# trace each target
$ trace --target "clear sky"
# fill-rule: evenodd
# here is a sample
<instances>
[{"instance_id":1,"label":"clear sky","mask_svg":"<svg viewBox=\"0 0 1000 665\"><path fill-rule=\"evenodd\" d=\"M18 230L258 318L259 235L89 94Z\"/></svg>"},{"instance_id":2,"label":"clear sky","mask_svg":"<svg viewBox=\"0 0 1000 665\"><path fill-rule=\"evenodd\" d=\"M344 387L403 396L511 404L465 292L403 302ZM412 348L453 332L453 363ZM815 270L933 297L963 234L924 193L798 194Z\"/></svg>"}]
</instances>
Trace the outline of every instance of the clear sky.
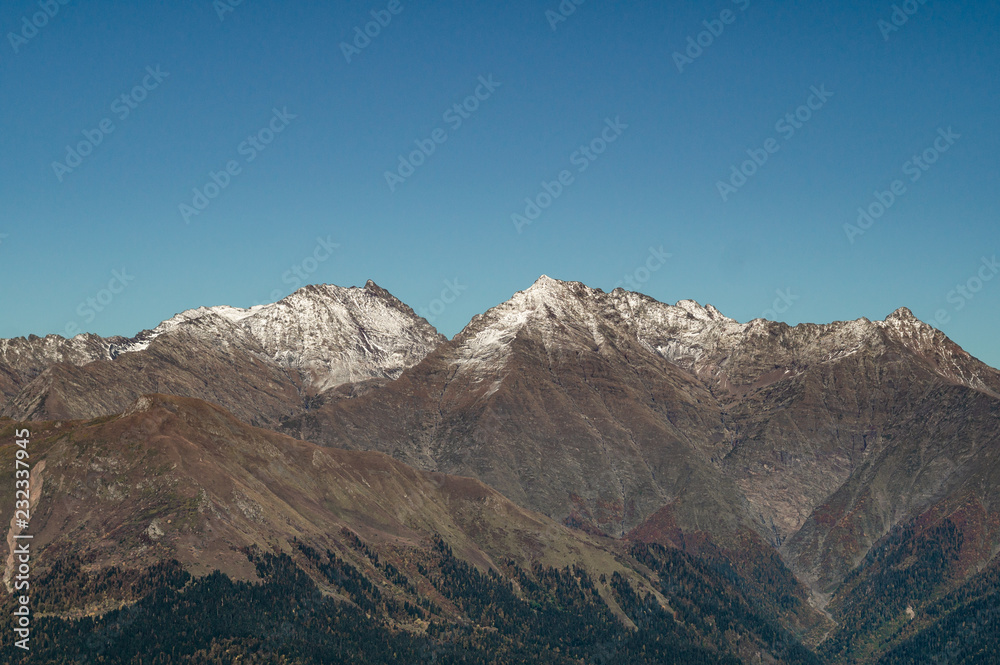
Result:
<instances>
[{"instance_id":1,"label":"clear sky","mask_svg":"<svg viewBox=\"0 0 1000 665\"><path fill-rule=\"evenodd\" d=\"M222 304L246 306L283 297L305 282L361 285L372 278L452 336L471 318L546 274L608 290L620 284L667 302L694 298L742 321L764 316L794 323L882 317L905 305L992 366L1000 366L1000 278L993 258L1000 253L1000 5L993 0L876 2L611 2L560 0L471 3L421 0L310 2L180 0L152 2L9 0L0 5L0 148L0 337L81 331L131 335L189 307Z\"/></svg>"}]
</instances>

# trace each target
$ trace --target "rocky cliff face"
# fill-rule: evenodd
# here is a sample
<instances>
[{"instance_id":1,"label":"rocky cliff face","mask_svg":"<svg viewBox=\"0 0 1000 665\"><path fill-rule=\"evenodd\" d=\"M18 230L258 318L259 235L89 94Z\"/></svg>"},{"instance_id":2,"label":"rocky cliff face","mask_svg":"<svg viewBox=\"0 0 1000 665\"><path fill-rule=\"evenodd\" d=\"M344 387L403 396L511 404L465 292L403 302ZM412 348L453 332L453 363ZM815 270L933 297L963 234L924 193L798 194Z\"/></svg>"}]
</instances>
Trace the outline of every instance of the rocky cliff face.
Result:
<instances>
[{"instance_id":1,"label":"rocky cliff face","mask_svg":"<svg viewBox=\"0 0 1000 665\"><path fill-rule=\"evenodd\" d=\"M41 338L33 335L27 338L20 338L0 340L0 394L5 402L16 395L19 390L53 364L60 363L75 365L83 365L96 360L109 357L109 349L112 344L126 342L125 338L106 339L92 334L84 334L68 340L56 335L51 335Z\"/></svg>"}]
</instances>

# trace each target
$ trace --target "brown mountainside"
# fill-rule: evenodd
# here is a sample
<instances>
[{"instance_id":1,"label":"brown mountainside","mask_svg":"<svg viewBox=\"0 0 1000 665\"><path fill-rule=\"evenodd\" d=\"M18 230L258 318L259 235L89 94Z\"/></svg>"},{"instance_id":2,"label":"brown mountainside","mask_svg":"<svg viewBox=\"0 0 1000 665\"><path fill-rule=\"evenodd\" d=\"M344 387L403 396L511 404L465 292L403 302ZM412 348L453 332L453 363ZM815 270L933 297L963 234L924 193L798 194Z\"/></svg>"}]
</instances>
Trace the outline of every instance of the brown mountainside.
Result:
<instances>
[{"instance_id":1,"label":"brown mountainside","mask_svg":"<svg viewBox=\"0 0 1000 665\"><path fill-rule=\"evenodd\" d=\"M542 276L533 286L472 320L456 337L447 341L403 304L370 282L363 290L312 286L266 308L191 310L134 339L106 342L94 337L6 341L0 362L5 414L21 419L89 418L123 412L144 392L165 392L217 402L240 420L290 435L268 445L300 455L285 471L260 479L266 464L232 442L217 453L196 432L222 427L207 410L182 439L213 460L185 477L219 473L227 459L238 459L239 480L227 474L187 486L181 500L206 506L198 515L232 515L233 524L201 528L199 541L169 551L183 561L187 547L206 547L225 559L223 542L278 547L292 534L318 538L344 526L406 543L433 529L447 531L470 558L487 567L500 554L522 562L527 553L502 522L522 524L512 531L532 533L531 519L578 528L557 528L563 553L660 543L676 546L734 572L744 591L768 608L781 606L781 595L806 598L790 570L845 627L831 638L845 654L844 630L865 615L863 599L886 583L907 592L917 614L993 562L1000 542L997 451L1000 447L1000 375L902 308L885 319L791 326L762 320L740 323L689 300L670 305L619 289L610 293ZM388 468L424 488L419 511L401 514L412 492L389 487L333 498L313 475L316 460L353 454L356 468ZM428 479L456 478L447 488L472 487L502 508L465 521L442 507L462 505L455 497L429 496ZM932 551L948 540L949 564L913 573L903 582L892 577L914 552ZM135 446L148 439L145 410L128 415ZM180 422L163 397L149 426ZM786 618L795 631L819 625L805 608ZM865 642L868 656L901 644ZM224 488L210 502L196 488ZM141 534L152 527L138 522L127 528ZM489 518L491 528L480 532L477 521ZM254 505L269 519L257 523ZM156 454L181 457L173 448ZM256 429L249 440L267 438Z\"/></svg>"}]
</instances>

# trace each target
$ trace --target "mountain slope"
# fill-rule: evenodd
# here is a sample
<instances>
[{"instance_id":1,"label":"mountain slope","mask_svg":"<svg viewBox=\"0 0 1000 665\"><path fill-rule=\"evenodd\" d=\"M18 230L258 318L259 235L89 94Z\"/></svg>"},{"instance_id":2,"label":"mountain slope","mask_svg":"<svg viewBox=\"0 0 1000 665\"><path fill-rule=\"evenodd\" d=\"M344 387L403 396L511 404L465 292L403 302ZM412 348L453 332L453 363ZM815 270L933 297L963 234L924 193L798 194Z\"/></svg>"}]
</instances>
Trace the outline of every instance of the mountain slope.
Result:
<instances>
[{"instance_id":1,"label":"mountain slope","mask_svg":"<svg viewBox=\"0 0 1000 665\"><path fill-rule=\"evenodd\" d=\"M140 398L124 415L85 422L32 423L32 532L34 608L43 614L39 630L59 640L37 651L39 662L66 662L100 645L100 652L133 662L171 651L208 653L279 652L308 656L312 648L364 650L358 638L407 644L411 634L423 643L462 655L462 662L492 662L490 650L521 662L571 663L603 653L605 662L734 662L750 653L764 653L778 663L815 663L815 657L711 568L678 551L659 549L644 555L653 572L618 543L567 528L517 506L476 480L415 470L380 453L334 450L250 427L218 407L190 398L151 395ZM255 640L279 628L276 604L298 613L297 627L314 626L292 643ZM115 628L124 618L130 624L145 626L143 640L131 639ZM5 443L22 425L7 422L0 433ZM16 445L3 443L0 458L11 461ZM4 582L11 583L12 557L6 558ZM95 640L79 637L79 617ZM6 537L9 549L19 528L11 524ZM0 501L13 501L12 490L0 488Z\"/></svg>"},{"instance_id":2,"label":"mountain slope","mask_svg":"<svg viewBox=\"0 0 1000 665\"><path fill-rule=\"evenodd\" d=\"M626 320L613 310L602 311L608 296L582 286L544 278L511 300L474 319L461 333L382 389L345 400L334 390L311 412L286 423L285 430L305 438L337 446L382 450L419 467L478 477L523 505L620 536L677 496L690 496L690 521L730 519L733 530L750 517L741 513L739 492L715 470L727 450L721 415L706 386L635 338Z\"/></svg>"},{"instance_id":3,"label":"mountain slope","mask_svg":"<svg viewBox=\"0 0 1000 665\"><path fill-rule=\"evenodd\" d=\"M82 365L100 359L109 357L109 348L112 344L127 342L122 337L106 339L92 334L84 334L68 340L55 335L50 335L42 338L32 335L27 338L5 339L0 341L0 395L4 402L16 395L19 390L51 365L59 362L77 365Z\"/></svg>"},{"instance_id":4,"label":"mountain slope","mask_svg":"<svg viewBox=\"0 0 1000 665\"><path fill-rule=\"evenodd\" d=\"M974 449L996 440L990 415L1000 393L1000 374L971 357L940 333L902 309L883 320L793 326L760 320L741 325L710 307L684 300L673 307L622 289L609 293L543 277L529 289L474 319L463 331L385 387L369 392L348 386L321 394L311 411L285 421L284 430L299 437L339 447L381 450L418 467L475 476L516 501L565 522L591 527L618 536L637 528L646 537L668 537L663 528L642 526L668 505L671 530L706 537L723 546L745 542L749 530L781 550L794 570L820 589L828 590L894 525L920 514L928 505L922 495L947 492L946 475L929 473L923 494L908 495L910 484L888 481L885 491L898 494L891 509L864 523L862 535L846 547L824 534L826 503L852 485L864 486L864 469L873 464L892 469L884 454L890 443L900 459L915 453L936 435L931 424L954 407L941 397L956 390L976 401L986 419L956 435ZM856 494L845 499L843 511L861 517Z\"/></svg>"},{"instance_id":5,"label":"mountain slope","mask_svg":"<svg viewBox=\"0 0 1000 665\"><path fill-rule=\"evenodd\" d=\"M396 543L408 543L439 532L474 559L486 565L494 555L524 559L538 554L550 561L587 559L578 551L588 540L515 506L493 490L472 479L420 472L379 453L327 449L244 424L219 407L189 398L150 394L137 400L124 415L85 423L45 424L32 438L45 437L35 449L45 465L35 470L33 482L43 487L32 521L36 547L70 550L85 560L97 553L105 563L146 564L173 557L194 570L208 572L210 563L233 575L241 571L218 565L233 547L287 548L289 538L321 541L345 527ZM532 534L525 540L475 542L466 531L489 535L492 527L501 532ZM609 573L618 569L610 555L595 554ZM548 541L543 553L532 543L543 536ZM489 556L481 549L485 544L493 548Z\"/></svg>"},{"instance_id":6,"label":"mountain slope","mask_svg":"<svg viewBox=\"0 0 1000 665\"><path fill-rule=\"evenodd\" d=\"M577 528L561 547L541 537L514 538L504 525L509 520L517 533L533 533L521 513L472 512L487 528L440 509L441 497L426 500L415 514L434 515L415 525L398 512L408 499L388 485L333 504L338 518L293 500L298 495L323 495L313 476L256 475L266 465L229 444L224 457L257 469L232 486L267 487L266 499L225 498L230 513L244 516L217 541L273 550L292 533L321 540L344 526L383 542L399 538L426 555L432 526L465 558L486 569L504 568L503 558L525 565L553 548L546 565L574 564L595 547L620 565L605 568L678 612L699 594L677 596L653 570L685 570L693 589L702 573L712 575L710 599L723 595L740 616L767 615L836 662L868 662L914 652L922 631L938 631L965 607L941 610L942 599L966 589L979 570L995 565L1000 540L999 469L1000 375L903 308L881 321L864 320L792 326L762 320L740 323L690 300L671 305L619 289L610 293L542 276L534 285L472 320L454 339L444 340L408 308L371 283L362 290L311 286L274 305L248 310L229 308L193 309L130 341L79 337L68 350L53 338L7 341L4 370L11 397L4 412L37 419L122 412L138 394L156 391L196 396L225 406L240 420L310 442L316 456L377 451L421 472L473 478L498 501L543 521ZM602 581L599 593L613 613L633 623L647 611L622 585ZM770 628L749 629L756 620L746 617L739 634L711 647L745 657ZM212 418L198 418L188 442L225 429ZM236 577L257 565L244 553L226 555ZM684 623L703 647L718 637L693 619ZM254 504L275 517L265 529L252 519ZM378 467L390 458L374 457L358 465ZM212 469L226 461L210 452Z\"/></svg>"}]
</instances>

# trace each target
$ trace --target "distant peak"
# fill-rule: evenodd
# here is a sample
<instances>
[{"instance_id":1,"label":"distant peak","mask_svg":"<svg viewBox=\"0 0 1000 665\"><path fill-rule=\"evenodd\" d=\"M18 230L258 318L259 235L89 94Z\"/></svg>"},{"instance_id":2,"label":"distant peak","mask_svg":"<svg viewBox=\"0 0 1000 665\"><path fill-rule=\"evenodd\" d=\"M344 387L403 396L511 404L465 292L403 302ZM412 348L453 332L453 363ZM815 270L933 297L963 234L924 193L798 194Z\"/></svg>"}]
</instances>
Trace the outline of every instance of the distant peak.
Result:
<instances>
[{"instance_id":1,"label":"distant peak","mask_svg":"<svg viewBox=\"0 0 1000 665\"><path fill-rule=\"evenodd\" d=\"M532 287L546 287L555 286L563 283L559 280L554 279L544 274L543 274L533 283Z\"/></svg>"},{"instance_id":2,"label":"distant peak","mask_svg":"<svg viewBox=\"0 0 1000 665\"><path fill-rule=\"evenodd\" d=\"M697 301L689 299L679 300L674 306L687 312L697 318L708 318L708 310L700 305Z\"/></svg>"},{"instance_id":3,"label":"distant peak","mask_svg":"<svg viewBox=\"0 0 1000 665\"><path fill-rule=\"evenodd\" d=\"M724 314L711 304L706 304L705 309L713 319L733 320Z\"/></svg>"},{"instance_id":4,"label":"distant peak","mask_svg":"<svg viewBox=\"0 0 1000 665\"><path fill-rule=\"evenodd\" d=\"M409 306L406 305L397 299L392 293L375 283L372 279L368 279L363 289L363 293L373 296L382 301L410 310Z\"/></svg>"},{"instance_id":5,"label":"distant peak","mask_svg":"<svg viewBox=\"0 0 1000 665\"><path fill-rule=\"evenodd\" d=\"M886 317L885 321L919 322L910 309L906 307L900 307Z\"/></svg>"},{"instance_id":6,"label":"distant peak","mask_svg":"<svg viewBox=\"0 0 1000 665\"><path fill-rule=\"evenodd\" d=\"M373 280L369 279L363 287L352 286L350 287L344 287L332 284L312 284L301 287L287 298L300 297L318 297L324 299L334 298L340 300L351 297L350 294L362 291L369 294L380 295L389 295L387 291L375 283Z\"/></svg>"},{"instance_id":7,"label":"distant peak","mask_svg":"<svg viewBox=\"0 0 1000 665\"><path fill-rule=\"evenodd\" d=\"M522 292L526 294L536 296L543 295L547 297L563 293L570 287L576 283L555 279L543 274L528 288Z\"/></svg>"},{"instance_id":8,"label":"distant peak","mask_svg":"<svg viewBox=\"0 0 1000 665\"><path fill-rule=\"evenodd\" d=\"M696 319L707 321L722 321L731 322L733 320L726 316L711 304L707 304L703 306L694 300L686 299L677 302L675 307L683 310Z\"/></svg>"}]
</instances>

